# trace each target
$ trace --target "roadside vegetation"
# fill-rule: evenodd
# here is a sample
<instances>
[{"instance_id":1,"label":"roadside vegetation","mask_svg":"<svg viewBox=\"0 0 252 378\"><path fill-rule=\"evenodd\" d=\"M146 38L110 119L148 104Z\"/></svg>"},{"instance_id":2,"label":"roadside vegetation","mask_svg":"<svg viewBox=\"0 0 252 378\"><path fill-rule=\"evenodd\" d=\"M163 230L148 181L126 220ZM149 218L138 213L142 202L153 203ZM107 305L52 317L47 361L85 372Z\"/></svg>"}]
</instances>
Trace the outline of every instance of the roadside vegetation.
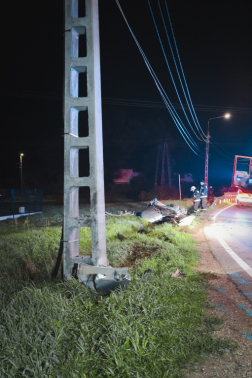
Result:
<instances>
[{"instance_id":1,"label":"roadside vegetation","mask_svg":"<svg viewBox=\"0 0 252 378\"><path fill-rule=\"evenodd\" d=\"M198 260L198 253L190 236L169 224L151 225L136 216L106 218L108 259L111 266L130 266L131 282L127 288L106 296L98 295L74 279L70 281L51 280L51 274L57 255L61 233L61 217L57 211L28 218L0 222L1 241L0 246L0 377L44 377L52 378L133 377L145 378L162 377L183 377L182 371L188 363L199 360L202 353L232 349L233 345L229 340L215 339L213 332L219 324L218 319L206 317L206 310L209 306L206 299L207 287L202 276L193 269ZM90 229L82 229L80 251L86 254L91 251ZM176 278L171 275L178 269L187 276L183 278ZM144 274L149 268L152 274Z\"/></svg>"}]
</instances>

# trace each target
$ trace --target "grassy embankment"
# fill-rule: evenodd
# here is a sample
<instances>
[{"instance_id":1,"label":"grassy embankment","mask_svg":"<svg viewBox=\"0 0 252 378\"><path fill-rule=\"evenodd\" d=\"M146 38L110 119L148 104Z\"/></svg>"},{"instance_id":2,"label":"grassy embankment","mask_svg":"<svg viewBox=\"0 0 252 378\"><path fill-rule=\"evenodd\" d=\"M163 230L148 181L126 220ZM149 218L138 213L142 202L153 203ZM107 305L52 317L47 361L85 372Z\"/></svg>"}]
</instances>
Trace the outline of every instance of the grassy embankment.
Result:
<instances>
[{"instance_id":1,"label":"grassy embankment","mask_svg":"<svg viewBox=\"0 0 252 378\"><path fill-rule=\"evenodd\" d=\"M149 225L139 217L107 217L107 242L108 258L111 265L130 264L132 281L126 290L103 297L92 292L83 285L74 280L64 283L58 281L52 282L50 276L57 253L61 233L60 218L56 216L34 216L25 221L21 218L15 223L8 221L0 223L1 240L0 245L0 351L0 377L46 377L50 378L95 377L180 377L182 369L190 362L199 359L202 352L219 351L231 347L230 341L216 340L213 335L214 324L219 322L214 318L206 318L206 287L202 277L191 268L198 262L198 255L190 236L167 224L159 226ZM90 250L90 233L83 228L81 235L81 251ZM172 278L171 275L177 268L186 274L186 279ZM144 227L145 233L136 233L141 223ZM125 238L122 242L116 237L119 231ZM139 276L150 267L152 274Z\"/></svg>"}]
</instances>

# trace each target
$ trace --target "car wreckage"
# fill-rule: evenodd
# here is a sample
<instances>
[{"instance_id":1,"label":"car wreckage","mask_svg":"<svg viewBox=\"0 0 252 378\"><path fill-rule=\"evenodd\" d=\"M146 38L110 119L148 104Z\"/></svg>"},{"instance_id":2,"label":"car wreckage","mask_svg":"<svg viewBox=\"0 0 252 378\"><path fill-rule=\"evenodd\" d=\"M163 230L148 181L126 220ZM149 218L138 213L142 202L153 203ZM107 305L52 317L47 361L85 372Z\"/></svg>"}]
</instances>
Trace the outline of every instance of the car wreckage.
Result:
<instances>
[{"instance_id":1,"label":"car wreckage","mask_svg":"<svg viewBox=\"0 0 252 378\"><path fill-rule=\"evenodd\" d=\"M148 204L146 209L142 211L141 216L143 219L147 219L149 223L164 222L172 222L177 225L185 225L190 224L195 217L191 215L187 217L187 210L184 208L179 209L179 205L175 205L171 204L170 205L166 205L160 201L155 198Z\"/></svg>"},{"instance_id":2,"label":"car wreckage","mask_svg":"<svg viewBox=\"0 0 252 378\"><path fill-rule=\"evenodd\" d=\"M178 226L185 226L191 224L195 217L194 215L189 215L187 210L185 208L181 208L177 205L172 204L168 205L165 204L155 198L149 202L146 208L141 212L137 212L133 211L129 212L127 210L121 211L116 215L106 212L106 215L113 216L121 216L134 215L139 216L146 220L150 223L157 223L170 222Z\"/></svg>"}]
</instances>

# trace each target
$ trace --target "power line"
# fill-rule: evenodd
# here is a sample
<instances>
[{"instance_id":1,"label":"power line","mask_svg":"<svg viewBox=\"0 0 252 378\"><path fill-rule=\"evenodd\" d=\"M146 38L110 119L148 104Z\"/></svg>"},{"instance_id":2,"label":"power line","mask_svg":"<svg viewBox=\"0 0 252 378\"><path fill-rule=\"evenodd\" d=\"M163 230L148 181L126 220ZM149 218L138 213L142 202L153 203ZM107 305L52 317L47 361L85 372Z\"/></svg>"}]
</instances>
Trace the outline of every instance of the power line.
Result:
<instances>
[{"instance_id":1,"label":"power line","mask_svg":"<svg viewBox=\"0 0 252 378\"><path fill-rule=\"evenodd\" d=\"M136 107L142 107L161 108L165 109L166 107L163 102L153 101L142 100L122 99L107 97L103 97L102 100L103 105L113 105L117 106ZM194 107L197 111L212 112L219 112L221 113L229 111L233 113L235 112L240 113L252 113L252 108L225 107L223 106L200 105L199 105L194 105ZM172 103L173 107L178 110L182 109L179 103ZM187 105L183 104L184 109L188 109Z\"/></svg>"},{"instance_id":2,"label":"power line","mask_svg":"<svg viewBox=\"0 0 252 378\"><path fill-rule=\"evenodd\" d=\"M201 136L201 138L198 137L186 116L188 122L193 131L198 139L203 139L205 142L205 137L206 137L202 129L201 128L199 123L195 112L193 106L189 92L184 74L183 75L187 91L187 96L186 94L182 80L179 71L173 51L171 43L166 25L164 18L164 17L160 3L160 1L158 0L158 4L166 35L175 66L182 90L186 101L187 107L191 115L193 122L196 127L197 130ZM148 0L148 2L151 12L152 16L162 49L164 54L168 69L173 82L176 93L177 93L180 104L185 115L186 115L185 109L179 96L178 91L175 84L168 62L163 45L161 39L155 19L154 14L151 8L150 1ZM190 103L189 103L188 98L189 98L190 99ZM182 66L180 61L181 70ZM178 54L178 50L176 46L176 48ZM176 45L176 41L174 39L175 43ZM183 74L183 69L182 72Z\"/></svg>"},{"instance_id":3,"label":"power line","mask_svg":"<svg viewBox=\"0 0 252 378\"><path fill-rule=\"evenodd\" d=\"M232 158L224 153L224 152L219 149L218 148L215 144L211 144L211 148L212 146L215 150L216 151L226 158L227 160L232 161L235 159L233 158ZM211 155L210 156L211 158Z\"/></svg>"},{"instance_id":4,"label":"power line","mask_svg":"<svg viewBox=\"0 0 252 378\"><path fill-rule=\"evenodd\" d=\"M159 40L161 46L168 70L173 83L174 88L178 98L180 104L187 121L193 132L198 139L201 140L201 138L199 138L197 134L194 130L189 120L184 107L183 106L180 96L175 83L167 57L165 51L160 35L155 18L150 3L150 1L148 0L148 2L150 10L153 20L154 24ZM163 16L159 1L158 2L162 18L166 32L167 37L170 44L168 33L166 27ZM187 104L189 106L181 80L178 70L177 70L181 85ZM170 46L171 51L173 55L173 52L171 46L171 44ZM192 111L189 107L190 112ZM176 66L176 61L175 64Z\"/></svg>"},{"instance_id":5,"label":"power line","mask_svg":"<svg viewBox=\"0 0 252 378\"><path fill-rule=\"evenodd\" d=\"M174 122L182 136L187 143L190 148L196 155L201 156L195 150L195 148L198 149L198 147L196 143L185 127L175 109L174 109L170 100L163 88L154 71L142 49L131 28L126 18L120 5L119 0L115 0L121 13L130 32L140 52L149 71L166 106Z\"/></svg>"},{"instance_id":6,"label":"power line","mask_svg":"<svg viewBox=\"0 0 252 378\"><path fill-rule=\"evenodd\" d=\"M222 147L220 143L215 140L214 138L210 137L212 139L210 140L211 146L215 146L217 149L218 147L222 149L222 153L225 154L223 153L230 155L230 154L226 149Z\"/></svg>"},{"instance_id":7,"label":"power line","mask_svg":"<svg viewBox=\"0 0 252 378\"><path fill-rule=\"evenodd\" d=\"M165 3L168 17L172 33L175 46L181 70L185 85L187 90L188 96L192 109L193 113L194 111L195 118L198 124L198 125L202 132L205 137L207 137L206 136L203 131L200 125L196 114L194 109L189 91L187 84L182 66L182 65L178 49L175 37L174 31L172 25L171 19L168 8L167 1L165 0Z\"/></svg>"},{"instance_id":8,"label":"power line","mask_svg":"<svg viewBox=\"0 0 252 378\"><path fill-rule=\"evenodd\" d=\"M132 107L140 107L161 108L166 109L165 103L158 101L141 100L107 97L103 97L102 100L103 105L110 105ZM62 101L63 95L59 93L49 92L40 92L34 91L20 90L2 89L0 92L0 96L8 96L30 98L40 98L52 100L57 100ZM252 108L243 108L226 106L206 105L194 105L194 108L199 112L219 112L221 113L229 111L233 113L252 113ZM177 103L172 103L174 109L178 110L182 109L181 105ZM188 109L187 104L183 104L184 109Z\"/></svg>"}]
</instances>

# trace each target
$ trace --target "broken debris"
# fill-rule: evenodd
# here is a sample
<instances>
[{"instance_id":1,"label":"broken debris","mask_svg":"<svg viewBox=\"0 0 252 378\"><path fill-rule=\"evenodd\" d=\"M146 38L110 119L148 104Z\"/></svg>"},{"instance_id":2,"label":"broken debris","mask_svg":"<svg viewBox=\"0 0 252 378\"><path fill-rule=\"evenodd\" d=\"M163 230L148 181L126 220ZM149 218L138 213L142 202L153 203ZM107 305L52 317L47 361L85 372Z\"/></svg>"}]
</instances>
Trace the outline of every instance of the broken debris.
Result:
<instances>
[{"instance_id":1,"label":"broken debris","mask_svg":"<svg viewBox=\"0 0 252 378\"><path fill-rule=\"evenodd\" d=\"M138 229L137 233L145 233L145 232L144 228L142 224L141 223Z\"/></svg>"},{"instance_id":2,"label":"broken debris","mask_svg":"<svg viewBox=\"0 0 252 378\"><path fill-rule=\"evenodd\" d=\"M144 219L146 219L151 223L162 221L172 221L177 224L179 224L179 221L184 218L187 214L187 210L185 209L181 209L180 210L179 205L166 205L160 201L155 198L154 198L149 204L146 209L142 212L141 217Z\"/></svg>"},{"instance_id":3,"label":"broken debris","mask_svg":"<svg viewBox=\"0 0 252 378\"><path fill-rule=\"evenodd\" d=\"M118 214L114 214L107 212L104 213L109 216L127 216L131 215L140 216L145 219L150 223L161 222L159 223L166 222L171 222L178 226L186 226L190 224L196 216L187 216L187 210L184 208L180 208L179 205L169 204L171 205L166 205L160 201L155 197L148 205L145 210L142 211L142 213L134 211L128 211L126 210L118 211ZM142 233L146 231L140 226L137 233Z\"/></svg>"},{"instance_id":4,"label":"broken debris","mask_svg":"<svg viewBox=\"0 0 252 378\"><path fill-rule=\"evenodd\" d=\"M150 269L146 269L148 270L144 271L144 273L140 274L140 277L144 277L143 276L152 274L152 270Z\"/></svg>"},{"instance_id":5,"label":"broken debris","mask_svg":"<svg viewBox=\"0 0 252 378\"><path fill-rule=\"evenodd\" d=\"M175 273L173 273L171 277L182 278L186 277L186 274L185 274L179 271L181 270L177 269Z\"/></svg>"},{"instance_id":6,"label":"broken debris","mask_svg":"<svg viewBox=\"0 0 252 378\"><path fill-rule=\"evenodd\" d=\"M119 231L117 235L117 236L120 241L123 241L125 238Z\"/></svg>"}]
</instances>

